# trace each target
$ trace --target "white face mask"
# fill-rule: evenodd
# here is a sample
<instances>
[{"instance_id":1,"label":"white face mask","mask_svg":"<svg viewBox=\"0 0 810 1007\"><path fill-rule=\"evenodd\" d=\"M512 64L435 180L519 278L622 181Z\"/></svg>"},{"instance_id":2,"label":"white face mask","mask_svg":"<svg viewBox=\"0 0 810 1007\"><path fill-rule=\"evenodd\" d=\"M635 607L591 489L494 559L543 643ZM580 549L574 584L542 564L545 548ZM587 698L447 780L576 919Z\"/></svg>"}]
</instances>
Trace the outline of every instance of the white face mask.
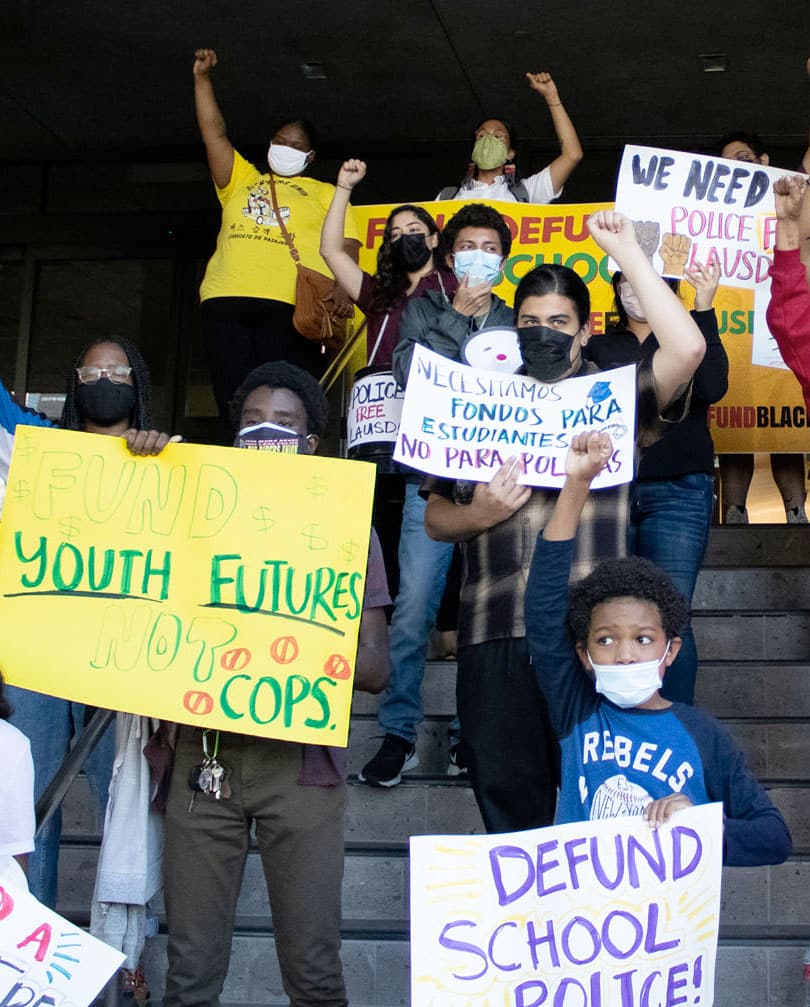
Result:
<instances>
[{"instance_id":1,"label":"white face mask","mask_svg":"<svg viewBox=\"0 0 810 1007\"><path fill-rule=\"evenodd\" d=\"M305 167L309 156L311 152L303 152L298 149L274 143L270 143L267 158L270 169L277 174L288 177L299 175Z\"/></svg>"},{"instance_id":2,"label":"white face mask","mask_svg":"<svg viewBox=\"0 0 810 1007\"><path fill-rule=\"evenodd\" d=\"M646 321L644 310L641 306L637 296L630 286L622 283L619 287L619 298L626 313L629 318L636 321Z\"/></svg>"},{"instance_id":3,"label":"white face mask","mask_svg":"<svg viewBox=\"0 0 810 1007\"><path fill-rule=\"evenodd\" d=\"M636 707L645 702L657 691L661 684L659 670L662 663L666 658L670 648L669 640L665 652L660 658L631 664L597 664L586 651L589 660L596 676L595 690L616 705L625 709Z\"/></svg>"},{"instance_id":4,"label":"white face mask","mask_svg":"<svg viewBox=\"0 0 810 1007\"><path fill-rule=\"evenodd\" d=\"M465 276L469 276L468 285L474 285L486 282L494 285L500 272L501 266L501 256L496 253L491 253L478 249L469 249L453 253L454 273L461 282Z\"/></svg>"}]
</instances>

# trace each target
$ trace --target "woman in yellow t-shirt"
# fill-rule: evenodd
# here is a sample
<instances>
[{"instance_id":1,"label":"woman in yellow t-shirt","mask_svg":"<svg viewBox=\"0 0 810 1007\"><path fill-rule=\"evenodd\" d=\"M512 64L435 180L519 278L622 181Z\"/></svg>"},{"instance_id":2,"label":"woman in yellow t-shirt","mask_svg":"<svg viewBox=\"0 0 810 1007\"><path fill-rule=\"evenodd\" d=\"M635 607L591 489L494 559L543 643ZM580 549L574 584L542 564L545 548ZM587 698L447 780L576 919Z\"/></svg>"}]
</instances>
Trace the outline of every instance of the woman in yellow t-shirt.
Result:
<instances>
[{"instance_id":1,"label":"woman in yellow t-shirt","mask_svg":"<svg viewBox=\"0 0 810 1007\"><path fill-rule=\"evenodd\" d=\"M329 276L329 269L319 253L320 230L335 189L332 185L302 175L315 158L315 139L312 127L304 120L286 121L274 131L268 152L269 171L262 172L242 157L230 143L209 75L218 62L214 49L197 49L193 66L196 114L216 192L222 208L222 221L214 254L209 261L200 290L203 337L215 397L221 415L225 418L232 394L248 372L260 364L272 360L288 360L318 377L328 362L318 343L305 340L293 327L296 269L274 211L270 176L275 184L279 214L293 239L303 265ZM359 241L353 219L347 226L347 245L357 257Z\"/></svg>"}]
</instances>

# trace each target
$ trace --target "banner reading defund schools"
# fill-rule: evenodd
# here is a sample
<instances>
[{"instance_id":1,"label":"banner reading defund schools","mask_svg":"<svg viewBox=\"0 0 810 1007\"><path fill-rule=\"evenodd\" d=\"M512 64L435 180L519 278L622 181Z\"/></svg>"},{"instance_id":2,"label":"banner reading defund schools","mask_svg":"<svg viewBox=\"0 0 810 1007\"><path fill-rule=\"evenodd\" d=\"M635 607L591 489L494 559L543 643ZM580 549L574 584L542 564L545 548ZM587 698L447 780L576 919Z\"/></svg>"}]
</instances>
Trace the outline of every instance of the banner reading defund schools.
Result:
<instances>
[{"instance_id":1,"label":"banner reading defund schools","mask_svg":"<svg viewBox=\"0 0 810 1007\"><path fill-rule=\"evenodd\" d=\"M761 283L764 291L755 309L753 288L721 286L715 301L720 333L730 361L729 391L722 401L711 408L708 420L717 451L799 451L807 449L806 417L800 388L792 373L786 370L764 322L768 283ZM610 260L591 239L585 223L591 212L612 207L613 203L536 205L486 201L503 215L513 237L512 249L495 292L511 305L517 283L533 266L551 261L571 267L588 283L592 303L591 328L592 338L604 332L613 314ZM671 231L676 188L651 195L661 160L655 164L649 187L639 183L618 207L636 220L651 222L658 228L656 239L650 227L641 238L658 272L663 270L663 258L656 254L665 234ZM373 275L384 226L393 205L356 206L354 210L362 239L360 265ZM391 432L385 400L361 397L350 420L357 443ZM774 233L772 196L763 197L762 250L746 244L735 272L742 273L750 267L753 277L765 271ZM441 226L464 204L459 201L421 203ZM689 308L693 302L692 287L682 281L681 296ZM652 197L661 201L665 195L669 201L654 212L644 208ZM665 157L674 152L628 147ZM690 226L676 214L676 233ZM708 251L708 240L702 245L694 241L695 254ZM734 265L736 251L726 252L729 269ZM747 242L754 228L743 228L742 239ZM692 155L673 153L691 163ZM623 178L632 179L632 162ZM366 362L364 355L355 362L358 368ZM642 162L647 177L649 161ZM770 179L775 172L763 169ZM692 229L700 225L696 216Z\"/></svg>"},{"instance_id":2,"label":"banner reading defund schools","mask_svg":"<svg viewBox=\"0 0 810 1007\"><path fill-rule=\"evenodd\" d=\"M132 457L121 438L18 426L0 530L0 620L3 626L3 673L12 684L101 707L240 733L342 746L346 744L356 650L368 551L375 468L365 463L255 451L171 443L158 457Z\"/></svg>"},{"instance_id":3,"label":"banner reading defund schools","mask_svg":"<svg viewBox=\"0 0 810 1007\"><path fill-rule=\"evenodd\" d=\"M642 1007L668 1004L712 1006L719 912L722 851L722 805L712 804L684 810L659 829L651 829L641 817L626 817L490 836L432 836L411 838L411 1007Z\"/></svg>"}]
</instances>

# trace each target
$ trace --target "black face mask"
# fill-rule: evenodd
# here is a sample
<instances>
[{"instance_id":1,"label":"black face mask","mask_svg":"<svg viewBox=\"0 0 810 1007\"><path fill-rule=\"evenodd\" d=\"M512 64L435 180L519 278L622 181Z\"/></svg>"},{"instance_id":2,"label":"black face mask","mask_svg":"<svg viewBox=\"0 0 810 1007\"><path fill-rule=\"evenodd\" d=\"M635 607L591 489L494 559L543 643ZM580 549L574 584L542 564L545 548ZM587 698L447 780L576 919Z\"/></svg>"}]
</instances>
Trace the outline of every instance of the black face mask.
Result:
<instances>
[{"instance_id":1,"label":"black face mask","mask_svg":"<svg viewBox=\"0 0 810 1007\"><path fill-rule=\"evenodd\" d=\"M390 245L391 260L395 271L410 273L421 269L428 261L433 251L427 246L426 235L422 233L409 233L404 234Z\"/></svg>"},{"instance_id":2,"label":"black face mask","mask_svg":"<svg viewBox=\"0 0 810 1007\"><path fill-rule=\"evenodd\" d=\"M575 337L548 326L536 325L517 329L520 350L527 374L533 378L548 383L555 381L571 368L571 350Z\"/></svg>"},{"instance_id":3,"label":"black face mask","mask_svg":"<svg viewBox=\"0 0 810 1007\"><path fill-rule=\"evenodd\" d=\"M84 418L102 426L111 425L129 417L135 405L135 390L132 385L112 383L108 378L100 378L97 382L90 384L78 384L76 396L78 410Z\"/></svg>"}]
</instances>

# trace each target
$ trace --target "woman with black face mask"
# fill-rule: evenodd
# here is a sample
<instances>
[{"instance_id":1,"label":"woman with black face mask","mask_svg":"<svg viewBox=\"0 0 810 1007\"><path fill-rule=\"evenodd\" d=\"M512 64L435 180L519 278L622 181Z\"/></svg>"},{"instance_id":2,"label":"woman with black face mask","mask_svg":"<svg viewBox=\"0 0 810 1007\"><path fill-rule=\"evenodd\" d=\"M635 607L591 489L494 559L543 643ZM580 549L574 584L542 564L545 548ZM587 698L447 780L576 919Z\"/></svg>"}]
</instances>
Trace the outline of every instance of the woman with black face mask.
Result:
<instances>
[{"instance_id":1,"label":"woman with black face mask","mask_svg":"<svg viewBox=\"0 0 810 1007\"><path fill-rule=\"evenodd\" d=\"M457 287L457 281L453 273L446 269L435 255L439 240L439 229L431 215L421 207L410 205L399 206L389 213L377 259L377 272L372 278L346 253L344 245L344 221L352 190L366 175L366 163L352 158L343 164L338 174L335 192L322 229L320 253L340 284L367 317L367 348L369 365L390 367L393 350L397 343L401 318L409 298L420 296L430 290L441 290L452 299Z\"/></svg>"}]
</instances>

